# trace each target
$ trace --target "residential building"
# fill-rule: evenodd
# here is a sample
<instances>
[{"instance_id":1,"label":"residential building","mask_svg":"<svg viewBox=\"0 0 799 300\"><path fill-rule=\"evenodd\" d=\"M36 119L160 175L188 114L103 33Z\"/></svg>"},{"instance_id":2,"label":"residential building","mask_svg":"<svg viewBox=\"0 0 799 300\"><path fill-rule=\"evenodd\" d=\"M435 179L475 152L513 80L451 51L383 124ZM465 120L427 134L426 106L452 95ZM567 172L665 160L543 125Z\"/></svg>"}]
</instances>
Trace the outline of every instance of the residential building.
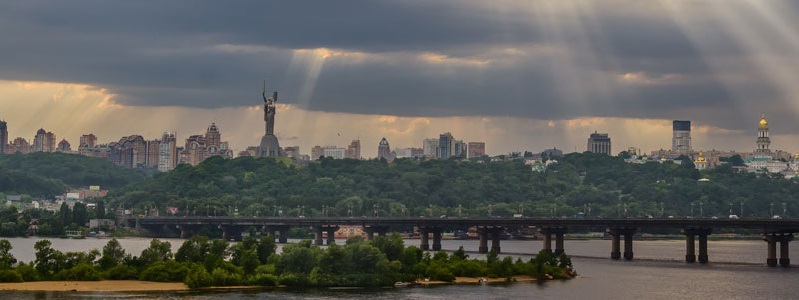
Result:
<instances>
[{"instance_id":1,"label":"residential building","mask_svg":"<svg viewBox=\"0 0 799 300\"><path fill-rule=\"evenodd\" d=\"M672 151L683 152L688 152L692 151L691 144L691 121L674 120L673 123Z\"/></svg>"},{"instance_id":2,"label":"residential building","mask_svg":"<svg viewBox=\"0 0 799 300\"><path fill-rule=\"evenodd\" d=\"M31 152L44 152L45 150L46 137L47 133L43 128L40 128L37 132L33 140L33 144L32 147Z\"/></svg>"},{"instance_id":3,"label":"residential building","mask_svg":"<svg viewBox=\"0 0 799 300\"><path fill-rule=\"evenodd\" d=\"M611 156L611 139L607 133L597 133L596 131L589 136L587 144L587 151L589 152L606 154Z\"/></svg>"},{"instance_id":4,"label":"residential building","mask_svg":"<svg viewBox=\"0 0 799 300\"><path fill-rule=\"evenodd\" d=\"M70 143L65 139L61 139L63 140L59 142L57 148L57 152L63 152L68 153L72 151Z\"/></svg>"},{"instance_id":5,"label":"residential building","mask_svg":"<svg viewBox=\"0 0 799 300\"><path fill-rule=\"evenodd\" d=\"M157 167L159 172L167 172L173 170L177 165L177 158L176 136L174 132L165 132L162 137L158 144L159 149L158 156L158 165Z\"/></svg>"},{"instance_id":6,"label":"residential building","mask_svg":"<svg viewBox=\"0 0 799 300\"><path fill-rule=\"evenodd\" d=\"M361 160L361 141L358 139L354 139L348 146L346 152L346 158Z\"/></svg>"},{"instance_id":7,"label":"residential building","mask_svg":"<svg viewBox=\"0 0 799 300\"><path fill-rule=\"evenodd\" d=\"M468 145L468 153L467 157L468 159L477 158L483 157L485 154L485 143L483 142L469 142Z\"/></svg>"},{"instance_id":8,"label":"residential building","mask_svg":"<svg viewBox=\"0 0 799 300\"><path fill-rule=\"evenodd\" d=\"M6 149L8 144L8 135L7 122L2 120L0 120L0 155L2 155L6 153Z\"/></svg>"},{"instance_id":9,"label":"residential building","mask_svg":"<svg viewBox=\"0 0 799 300\"><path fill-rule=\"evenodd\" d=\"M377 158L380 159L385 159L389 161L393 160L392 159L390 147L389 143L385 137L383 137L379 143L378 147Z\"/></svg>"},{"instance_id":10,"label":"residential building","mask_svg":"<svg viewBox=\"0 0 799 300\"><path fill-rule=\"evenodd\" d=\"M440 159L448 159L455 154L454 147L455 141L451 133L447 132L440 135L439 140L437 153L436 157Z\"/></svg>"},{"instance_id":11,"label":"residential building","mask_svg":"<svg viewBox=\"0 0 799 300\"><path fill-rule=\"evenodd\" d=\"M430 139L424 139L423 142L423 155L427 158L436 158L439 144L439 139L432 138Z\"/></svg>"}]
</instances>

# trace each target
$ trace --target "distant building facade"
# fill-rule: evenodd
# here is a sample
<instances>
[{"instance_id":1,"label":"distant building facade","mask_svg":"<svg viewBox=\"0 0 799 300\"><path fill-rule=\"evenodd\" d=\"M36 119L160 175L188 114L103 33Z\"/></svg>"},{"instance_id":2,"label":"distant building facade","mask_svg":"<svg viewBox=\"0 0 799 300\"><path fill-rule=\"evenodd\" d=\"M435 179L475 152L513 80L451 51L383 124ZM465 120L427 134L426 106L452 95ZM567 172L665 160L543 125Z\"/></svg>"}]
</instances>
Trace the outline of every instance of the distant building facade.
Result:
<instances>
[{"instance_id":1,"label":"distant building facade","mask_svg":"<svg viewBox=\"0 0 799 300\"><path fill-rule=\"evenodd\" d=\"M346 150L346 154L345 157L347 158L359 160L361 159L361 141L358 139L354 139L348 146Z\"/></svg>"},{"instance_id":2,"label":"distant building facade","mask_svg":"<svg viewBox=\"0 0 799 300\"><path fill-rule=\"evenodd\" d=\"M8 143L8 135L7 122L2 120L0 120L0 155L2 155L6 153L6 151Z\"/></svg>"},{"instance_id":3,"label":"distant building facade","mask_svg":"<svg viewBox=\"0 0 799 300\"><path fill-rule=\"evenodd\" d=\"M589 135L587 146L587 151L589 152L606 154L611 156L611 139L607 133L599 133L595 132Z\"/></svg>"},{"instance_id":4,"label":"distant building facade","mask_svg":"<svg viewBox=\"0 0 799 300\"><path fill-rule=\"evenodd\" d=\"M684 152L688 152L692 151L691 142L691 121L673 120L673 128L672 149L673 151Z\"/></svg>"},{"instance_id":5,"label":"distant building facade","mask_svg":"<svg viewBox=\"0 0 799 300\"><path fill-rule=\"evenodd\" d=\"M377 158L380 159L385 159L391 162L392 158L392 157L389 143L385 137L383 137L379 143L378 147Z\"/></svg>"},{"instance_id":6,"label":"distant building facade","mask_svg":"<svg viewBox=\"0 0 799 300\"><path fill-rule=\"evenodd\" d=\"M468 153L467 158L470 159L475 158L479 158L485 155L485 143L483 142L469 142L468 145Z\"/></svg>"}]
</instances>

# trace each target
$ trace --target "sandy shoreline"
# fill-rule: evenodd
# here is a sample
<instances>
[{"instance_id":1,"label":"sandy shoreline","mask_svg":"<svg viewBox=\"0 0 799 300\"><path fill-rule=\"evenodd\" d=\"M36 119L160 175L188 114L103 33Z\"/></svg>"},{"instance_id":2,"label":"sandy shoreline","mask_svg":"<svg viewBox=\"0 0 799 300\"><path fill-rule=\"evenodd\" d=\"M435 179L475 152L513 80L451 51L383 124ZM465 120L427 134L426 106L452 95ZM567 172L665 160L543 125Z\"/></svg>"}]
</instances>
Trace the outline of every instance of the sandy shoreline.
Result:
<instances>
[{"instance_id":1,"label":"sandy shoreline","mask_svg":"<svg viewBox=\"0 0 799 300\"><path fill-rule=\"evenodd\" d=\"M129 292L142 291L185 291L189 289L184 283L172 283L126 280L106 280L104 281L43 281L16 283L0 283L0 290L27 291L76 291L80 292L95 291Z\"/></svg>"},{"instance_id":2,"label":"sandy shoreline","mask_svg":"<svg viewBox=\"0 0 799 300\"><path fill-rule=\"evenodd\" d=\"M146 291L155 292L163 291L166 292L185 291L192 290L182 283L174 283L154 282L130 280L104 280L102 281L43 281L16 283L0 283L0 290L11 291L45 291L104 292L142 292ZM480 277L457 277L454 282L434 281L421 281L421 286L435 285L458 284L479 284ZM220 287L202 288L205 289L244 289L263 288L256 286L240 286L238 287ZM513 276L515 282L526 282L535 281L535 278L528 276ZM485 278L486 283L504 283L508 281L504 278Z\"/></svg>"}]
</instances>

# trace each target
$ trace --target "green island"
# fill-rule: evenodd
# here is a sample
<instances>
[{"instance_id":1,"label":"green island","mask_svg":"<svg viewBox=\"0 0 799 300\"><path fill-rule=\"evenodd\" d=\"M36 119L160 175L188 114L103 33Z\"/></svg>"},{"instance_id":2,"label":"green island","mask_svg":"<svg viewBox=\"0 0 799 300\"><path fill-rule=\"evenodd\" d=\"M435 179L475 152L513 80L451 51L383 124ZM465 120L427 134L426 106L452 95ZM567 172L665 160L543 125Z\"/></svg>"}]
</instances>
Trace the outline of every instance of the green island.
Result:
<instances>
[{"instance_id":1,"label":"green island","mask_svg":"<svg viewBox=\"0 0 799 300\"><path fill-rule=\"evenodd\" d=\"M562 254L557 256L545 251L526 261L509 257L500 258L496 252L489 253L485 260L471 259L462 248L449 254L445 252L425 252L415 246L406 247L398 233L368 241L358 237L348 239L344 245L333 244L326 247L314 246L307 240L284 246L281 254L277 253L273 237L247 238L238 243L230 244L225 240L196 236L187 240L172 254L170 242L153 239L148 247L137 257L127 253L116 239L111 239L101 251L96 249L86 252L62 252L52 248L49 239L35 242L35 260L27 263L17 261L10 252L12 244L7 240L0 240L0 282L131 280L166 282L181 282L192 288L235 286L248 286L301 288L316 287L388 287L403 282L407 283L423 281L454 282L457 277L477 277L502 278L504 282L513 282L515 276L523 276L537 280L566 279L576 276L569 256Z\"/></svg>"}]
</instances>

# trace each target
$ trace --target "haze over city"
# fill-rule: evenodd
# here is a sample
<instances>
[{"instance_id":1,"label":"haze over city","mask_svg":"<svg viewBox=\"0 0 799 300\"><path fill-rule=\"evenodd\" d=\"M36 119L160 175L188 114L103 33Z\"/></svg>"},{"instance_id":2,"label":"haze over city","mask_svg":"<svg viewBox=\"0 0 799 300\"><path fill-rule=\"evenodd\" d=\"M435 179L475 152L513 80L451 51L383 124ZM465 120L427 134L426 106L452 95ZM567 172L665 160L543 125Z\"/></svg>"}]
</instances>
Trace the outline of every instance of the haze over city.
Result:
<instances>
[{"instance_id":1,"label":"haze over city","mask_svg":"<svg viewBox=\"0 0 799 300\"><path fill-rule=\"evenodd\" d=\"M263 133L262 80L266 80L268 90L279 90L275 132L282 146L298 146L306 155L314 145L347 145L352 139L361 138L364 157L376 157L378 141L385 136L393 147L421 147L422 140L447 132L464 141L485 141L487 155L558 148L568 152L585 150L587 136L594 131L610 133L614 154L633 146L645 151L671 148L672 120L692 120L693 149L754 150L758 122L763 112L769 119L772 149L799 152L799 108L797 80L799 41L798 3L787 1L725 1L721 2L665 1L505 1L476 2L438 1L295 1L235 2L189 1L151 2L8 2L0 4L0 96L0 118L8 122L9 136L31 139L41 127L76 145L79 136L93 132L101 143L138 133L151 140L166 131L178 132L178 142L193 134L201 134L214 121L235 153L258 144Z\"/></svg>"}]
</instances>

